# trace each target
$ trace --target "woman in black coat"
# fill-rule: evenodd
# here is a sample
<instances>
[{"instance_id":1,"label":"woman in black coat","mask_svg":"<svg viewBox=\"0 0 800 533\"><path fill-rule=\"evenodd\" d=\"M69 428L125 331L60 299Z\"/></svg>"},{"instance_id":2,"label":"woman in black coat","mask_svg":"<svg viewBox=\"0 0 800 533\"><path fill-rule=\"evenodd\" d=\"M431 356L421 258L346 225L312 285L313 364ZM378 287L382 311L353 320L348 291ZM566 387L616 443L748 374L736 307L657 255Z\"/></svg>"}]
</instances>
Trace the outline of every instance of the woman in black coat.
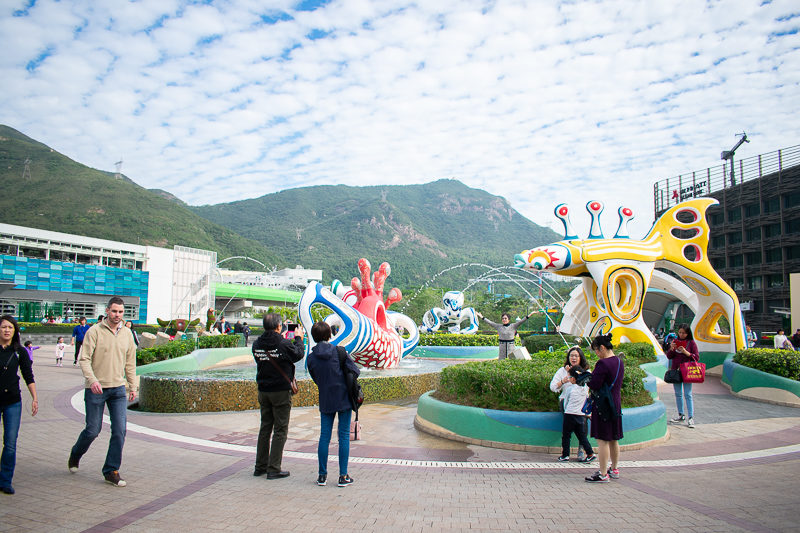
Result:
<instances>
[{"instance_id":1,"label":"woman in black coat","mask_svg":"<svg viewBox=\"0 0 800 533\"><path fill-rule=\"evenodd\" d=\"M0 316L0 415L3 425L3 447L0 459L0 492L7 494L15 494L12 483L16 462L16 446L20 425L22 409L22 403L18 372L20 372L28 387L32 400L31 415L35 416L38 411L38 398L30 360L27 353L20 344L19 326L13 317L9 315Z\"/></svg>"},{"instance_id":2,"label":"woman in black coat","mask_svg":"<svg viewBox=\"0 0 800 533\"><path fill-rule=\"evenodd\" d=\"M327 342L331 337L331 328L326 322L317 322L312 326L311 333L313 339L317 343L307 357L307 365L308 371L319 390L319 406L321 421L321 429L318 447L319 476L316 484L325 486L327 478L327 462L334 418L338 415L338 446L339 472L338 487L345 487L354 481L348 474L350 427L352 407L348 393L344 371L340 364L338 347ZM344 364L348 370L358 375L360 371L349 356L345 356Z\"/></svg>"}]
</instances>

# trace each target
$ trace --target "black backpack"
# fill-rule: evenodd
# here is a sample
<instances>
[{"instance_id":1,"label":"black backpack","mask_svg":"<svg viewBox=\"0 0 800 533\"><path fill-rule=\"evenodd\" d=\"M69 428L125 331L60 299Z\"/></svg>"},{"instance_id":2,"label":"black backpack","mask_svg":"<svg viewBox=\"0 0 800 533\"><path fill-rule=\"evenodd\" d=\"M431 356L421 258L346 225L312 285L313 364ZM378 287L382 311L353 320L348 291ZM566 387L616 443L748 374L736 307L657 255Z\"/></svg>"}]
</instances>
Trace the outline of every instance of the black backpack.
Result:
<instances>
[{"instance_id":1,"label":"black backpack","mask_svg":"<svg viewBox=\"0 0 800 533\"><path fill-rule=\"evenodd\" d=\"M345 364L345 359L349 357L347 351L342 347L337 345L337 349L340 366L344 375L349 399L353 410L357 413L364 400L364 395L361 387L357 379L357 375L347 368Z\"/></svg>"}]
</instances>

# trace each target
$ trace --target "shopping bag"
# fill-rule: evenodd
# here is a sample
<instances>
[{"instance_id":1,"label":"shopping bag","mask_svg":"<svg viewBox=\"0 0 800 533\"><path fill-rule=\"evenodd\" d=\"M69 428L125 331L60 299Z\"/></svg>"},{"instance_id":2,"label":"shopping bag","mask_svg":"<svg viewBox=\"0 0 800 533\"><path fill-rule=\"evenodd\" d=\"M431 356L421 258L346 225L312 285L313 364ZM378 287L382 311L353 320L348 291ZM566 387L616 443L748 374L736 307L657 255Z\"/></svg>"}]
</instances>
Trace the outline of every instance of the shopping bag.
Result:
<instances>
[{"instance_id":1,"label":"shopping bag","mask_svg":"<svg viewBox=\"0 0 800 533\"><path fill-rule=\"evenodd\" d=\"M688 383L704 383L706 366L704 363L691 361L693 362L687 362L680 365L681 374L683 382Z\"/></svg>"}]
</instances>

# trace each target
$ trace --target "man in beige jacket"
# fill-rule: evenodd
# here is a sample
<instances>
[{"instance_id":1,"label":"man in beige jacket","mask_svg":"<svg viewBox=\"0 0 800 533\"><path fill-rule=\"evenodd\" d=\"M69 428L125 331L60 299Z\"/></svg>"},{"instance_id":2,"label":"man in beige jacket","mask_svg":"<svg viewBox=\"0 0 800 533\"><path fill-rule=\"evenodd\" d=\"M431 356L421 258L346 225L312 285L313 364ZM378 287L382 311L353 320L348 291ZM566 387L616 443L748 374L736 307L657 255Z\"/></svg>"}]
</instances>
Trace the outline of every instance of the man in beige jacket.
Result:
<instances>
[{"instance_id":1,"label":"man in beige jacket","mask_svg":"<svg viewBox=\"0 0 800 533\"><path fill-rule=\"evenodd\" d=\"M124 301L116 296L109 299L105 318L90 328L86 334L80 351L79 364L85 378L85 390L84 394L86 425L71 450L68 465L70 472L77 472L80 460L101 431L104 408L107 404L111 423L111 436L108 450L102 471L106 482L119 487L127 486L119 473L126 430L126 420L127 402L135 400L137 388L136 367L136 346L130 329L123 327Z\"/></svg>"}]
</instances>

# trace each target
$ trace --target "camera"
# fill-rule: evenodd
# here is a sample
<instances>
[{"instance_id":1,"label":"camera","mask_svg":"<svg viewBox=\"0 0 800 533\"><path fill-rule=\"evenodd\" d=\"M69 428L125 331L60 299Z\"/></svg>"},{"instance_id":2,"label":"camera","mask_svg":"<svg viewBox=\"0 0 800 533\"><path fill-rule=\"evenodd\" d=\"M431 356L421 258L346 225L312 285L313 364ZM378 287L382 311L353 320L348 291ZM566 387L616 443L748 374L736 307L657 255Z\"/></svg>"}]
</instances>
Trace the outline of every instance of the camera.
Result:
<instances>
[{"instance_id":1,"label":"camera","mask_svg":"<svg viewBox=\"0 0 800 533\"><path fill-rule=\"evenodd\" d=\"M576 365L570 368L569 373L571 377L575 378L577 385L582 386L586 385L591 379L592 375L590 371L584 369L578 365Z\"/></svg>"}]
</instances>

